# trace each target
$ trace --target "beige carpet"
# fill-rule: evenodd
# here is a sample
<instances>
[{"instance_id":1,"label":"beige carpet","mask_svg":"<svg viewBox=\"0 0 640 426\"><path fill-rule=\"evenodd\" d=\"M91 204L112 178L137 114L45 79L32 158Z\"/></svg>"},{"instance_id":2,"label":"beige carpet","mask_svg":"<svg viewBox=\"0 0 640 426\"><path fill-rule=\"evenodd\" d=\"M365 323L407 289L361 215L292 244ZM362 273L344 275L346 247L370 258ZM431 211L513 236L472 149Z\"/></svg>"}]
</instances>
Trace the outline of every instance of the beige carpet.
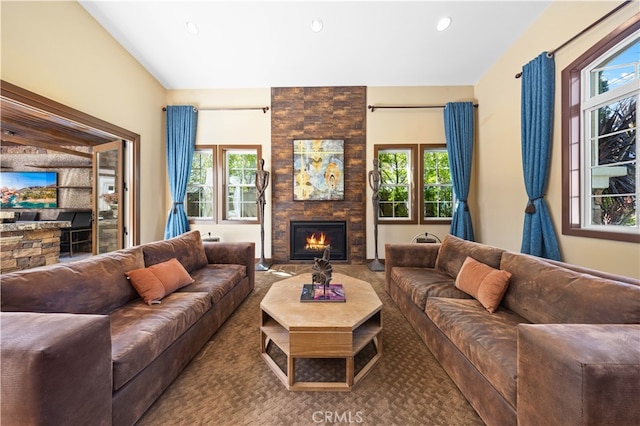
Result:
<instances>
[{"instance_id":1,"label":"beige carpet","mask_svg":"<svg viewBox=\"0 0 640 426\"><path fill-rule=\"evenodd\" d=\"M364 265L334 265L334 271L370 282L383 303L383 356L367 377L350 392L288 392L265 363L260 354L260 302L272 283L296 274L311 272L310 265L274 265L268 272L256 272L256 289L212 338L199 354L139 421L138 425L261 425L268 426L356 424L361 425L482 425L483 423L399 311L384 289L384 272L372 272Z\"/></svg>"}]
</instances>

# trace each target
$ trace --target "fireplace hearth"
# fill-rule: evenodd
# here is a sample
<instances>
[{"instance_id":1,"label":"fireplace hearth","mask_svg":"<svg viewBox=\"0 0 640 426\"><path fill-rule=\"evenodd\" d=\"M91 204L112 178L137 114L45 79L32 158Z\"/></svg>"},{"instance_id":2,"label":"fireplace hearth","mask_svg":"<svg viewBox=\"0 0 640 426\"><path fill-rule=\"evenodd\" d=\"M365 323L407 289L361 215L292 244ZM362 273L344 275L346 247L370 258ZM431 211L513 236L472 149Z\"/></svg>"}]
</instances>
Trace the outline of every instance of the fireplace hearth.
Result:
<instances>
[{"instance_id":1,"label":"fireplace hearth","mask_svg":"<svg viewBox=\"0 0 640 426\"><path fill-rule=\"evenodd\" d=\"M330 247L330 256L331 260L347 260L347 231L346 221L290 221L290 260L312 260L316 257L322 257L325 248L328 244Z\"/></svg>"}]
</instances>

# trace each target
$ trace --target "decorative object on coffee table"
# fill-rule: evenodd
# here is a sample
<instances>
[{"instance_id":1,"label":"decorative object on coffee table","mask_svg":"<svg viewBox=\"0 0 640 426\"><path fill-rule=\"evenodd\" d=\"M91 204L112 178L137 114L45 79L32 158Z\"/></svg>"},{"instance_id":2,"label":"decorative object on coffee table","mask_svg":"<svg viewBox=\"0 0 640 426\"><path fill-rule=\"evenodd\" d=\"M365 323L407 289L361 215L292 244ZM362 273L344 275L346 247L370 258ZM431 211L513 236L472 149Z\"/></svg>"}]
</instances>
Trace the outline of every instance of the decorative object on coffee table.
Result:
<instances>
[{"instance_id":1,"label":"decorative object on coffee table","mask_svg":"<svg viewBox=\"0 0 640 426\"><path fill-rule=\"evenodd\" d=\"M346 302L345 292L342 284L331 284L324 286L317 286L313 284L303 284L302 290L300 298L300 302Z\"/></svg>"},{"instance_id":2,"label":"decorative object on coffee table","mask_svg":"<svg viewBox=\"0 0 640 426\"><path fill-rule=\"evenodd\" d=\"M373 164L373 169L368 174L369 185L373 191L372 199L373 209L374 235L375 257L373 261L368 264L369 269L372 271L384 271L385 267L378 257L378 222L379 200L380 176L378 165L378 159L374 157Z\"/></svg>"},{"instance_id":3,"label":"decorative object on coffee table","mask_svg":"<svg viewBox=\"0 0 640 426\"><path fill-rule=\"evenodd\" d=\"M328 244L324 250L322 258L314 258L313 272L311 276L312 280L312 284L304 284L302 290L300 301L303 302L346 302L344 290L342 284L330 284L332 277L332 267L329 261L330 257L330 247Z\"/></svg>"},{"instance_id":4,"label":"decorative object on coffee table","mask_svg":"<svg viewBox=\"0 0 640 426\"><path fill-rule=\"evenodd\" d=\"M312 274L312 283L317 286L317 285L321 285L326 288L329 285L332 278L332 267L329 261L330 257L330 246L326 246L324 250L322 258L314 258L314 264L312 268L314 272Z\"/></svg>"},{"instance_id":5,"label":"decorative object on coffee table","mask_svg":"<svg viewBox=\"0 0 640 426\"><path fill-rule=\"evenodd\" d=\"M257 201L259 209L259 213L261 244L261 256L259 262L255 265L255 269L259 271L264 271L269 270L270 264L266 262L264 254L264 207L266 203L266 199L265 192L269 184L269 179L270 173L264 170L264 159L260 159L259 164L259 168L256 173L255 184L257 192Z\"/></svg>"}]
</instances>

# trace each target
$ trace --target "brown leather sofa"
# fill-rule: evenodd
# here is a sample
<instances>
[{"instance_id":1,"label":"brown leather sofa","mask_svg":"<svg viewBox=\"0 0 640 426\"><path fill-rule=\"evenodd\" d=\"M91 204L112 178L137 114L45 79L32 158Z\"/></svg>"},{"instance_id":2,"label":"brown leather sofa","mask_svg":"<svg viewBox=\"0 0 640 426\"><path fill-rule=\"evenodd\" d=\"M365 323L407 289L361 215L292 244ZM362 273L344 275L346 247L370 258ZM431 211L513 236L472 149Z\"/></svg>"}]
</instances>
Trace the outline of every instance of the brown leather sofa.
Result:
<instances>
[{"instance_id":1,"label":"brown leather sofa","mask_svg":"<svg viewBox=\"0 0 640 426\"><path fill-rule=\"evenodd\" d=\"M64 424L133 425L171 383L231 314L253 290L255 281L255 243L202 243L199 231L191 231L175 238L151 243L77 261L2 275L1 280L1 420L6 425L59 425ZM167 261L175 257L194 279L193 283L165 296L159 304L145 304L126 278L125 272Z\"/></svg>"},{"instance_id":2,"label":"brown leather sofa","mask_svg":"<svg viewBox=\"0 0 640 426\"><path fill-rule=\"evenodd\" d=\"M490 425L640 425L640 287L638 280L534 257L464 240L448 235L441 244L387 244L385 248L386 290L419 335L483 420ZM512 274L506 292L497 310L491 314L476 300L455 286L456 278L467 256L492 267Z\"/></svg>"}]
</instances>

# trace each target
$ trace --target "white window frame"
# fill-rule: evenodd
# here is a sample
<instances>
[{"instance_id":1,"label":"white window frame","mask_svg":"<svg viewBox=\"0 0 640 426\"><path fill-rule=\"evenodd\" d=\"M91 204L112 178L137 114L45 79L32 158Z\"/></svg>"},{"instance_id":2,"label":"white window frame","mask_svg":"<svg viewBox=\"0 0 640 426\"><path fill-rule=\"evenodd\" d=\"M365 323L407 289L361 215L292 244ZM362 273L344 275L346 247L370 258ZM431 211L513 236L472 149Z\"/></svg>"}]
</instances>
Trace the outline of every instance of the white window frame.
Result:
<instances>
[{"instance_id":1,"label":"white window frame","mask_svg":"<svg viewBox=\"0 0 640 426\"><path fill-rule=\"evenodd\" d=\"M420 203L421 201L420 210L420 222L424 224L432 224L436 223L443 224L450 224L452 220L453 216L445 217L429 217L425 216L424 204L425 200L424 189L426 185L424 179L424 175L426 170L426 166L424 162L424 156L425 152L444 152L449 155L446 144L440 145L433 145L421 144L419 148L420 162ZM457 201L452 180L448 183L441 183L434 185L429 185L431 186L450 187L452 194L451 205L452 203L452 216L455 211ZM452 173L450 169L450 176Z\"/></svg>"},{"instance_id":2,"label":"white window frame","mask_svg":"<svg viewBox=\"0 0 640 426\"><path fill-rule=\"evenodd\" d=\"M220 160L222 163L222 177L221 181L222 185L221 195L222 199L222 221L226 223L258 223L257 210L257 203L256 206L256 216L232 216L227 196L227 190L230 184L229 169L228 155L242 153L256 156L256 161L255 168L250 169L254 172L257 172L258 164L261 154L260 146L256 145L249 146L220 146ZM235 185L242 189L255 189L255 181L251 182L243 182ZM242 196L239 201L240 205L247 203ZM240 195L244 194L241 189ZM240 208L241 213L244 210Z\"/></svg>"},{"instance_id":3,"label":"white window frame","mask_svg":"<svg viewBox=\"0 0 640 426\"><path fill-rule=\"evenodd\" d=\"M188 216L188 218L192 223L203 222L215 222L216 218L217 194L218 193L217 189L216 169L216 146L200 146L195 149L194 154L199 153L204 153L212 155L212 168L206 171L208 175L206 181L204 185L201 184L195 185L188 183L187 188L197 186L210 188L212 193L211 208L212 216ZM185 206L185 210L188 211L187 202L188 189L184 199Z\"/></svg>"},{"instance_id":4,"label":"white window frame","mask_svg":"<svg viewBox=\"0 0 640 426\"><path fill-rule=\"evenodd\" d=\"M582 70L581 80L581 113L580 174L581 192L580 190L581 216L580 221L582 230L601 232L612 232L624 234L638 234L640 230L640 209L638 209L640 185L640 172L638 164L638 157L639 149L636 141L636 190L635 194L636 200L636 226L606 225L593 223L592 201L594 197L592 193L593 182L592 177L592 169L599 165L593 163L597 161L592 150L592 140L597 138L597 123L592 122L592 113L602 107L623 99L636 96L636 139L638 133L640 89L640 62L636 62L635 73L635 78L629 82L604 93L592 95L591 90L594 84L599 83L593 81L594 73L598 65L610 57L614 56L626 48L638 38L640 31L636 31L603 54Z\"/></svg>"},{"instance_id":5,"label":"white window frame","mask_svg":"<svg viewBox=\"0 0 640 426\"><path fill-rule=\"evenodd\" d=\"M407 167L407 184L395 185L384 185L381 178L380 189L384 187L406 187L408 195L407 205L408 217L385 217L379 216L379 224L414 224L418 223L417 217L419 216L416 202L417 200L416 187L417 177L418 145L414 144L400 144L396 145L376 145L374 148L374 156L379 159L381 153L393 153L408 152ZM379 171L383 174L382 162L378 161Z\"/></svg>"}]
</instances>

